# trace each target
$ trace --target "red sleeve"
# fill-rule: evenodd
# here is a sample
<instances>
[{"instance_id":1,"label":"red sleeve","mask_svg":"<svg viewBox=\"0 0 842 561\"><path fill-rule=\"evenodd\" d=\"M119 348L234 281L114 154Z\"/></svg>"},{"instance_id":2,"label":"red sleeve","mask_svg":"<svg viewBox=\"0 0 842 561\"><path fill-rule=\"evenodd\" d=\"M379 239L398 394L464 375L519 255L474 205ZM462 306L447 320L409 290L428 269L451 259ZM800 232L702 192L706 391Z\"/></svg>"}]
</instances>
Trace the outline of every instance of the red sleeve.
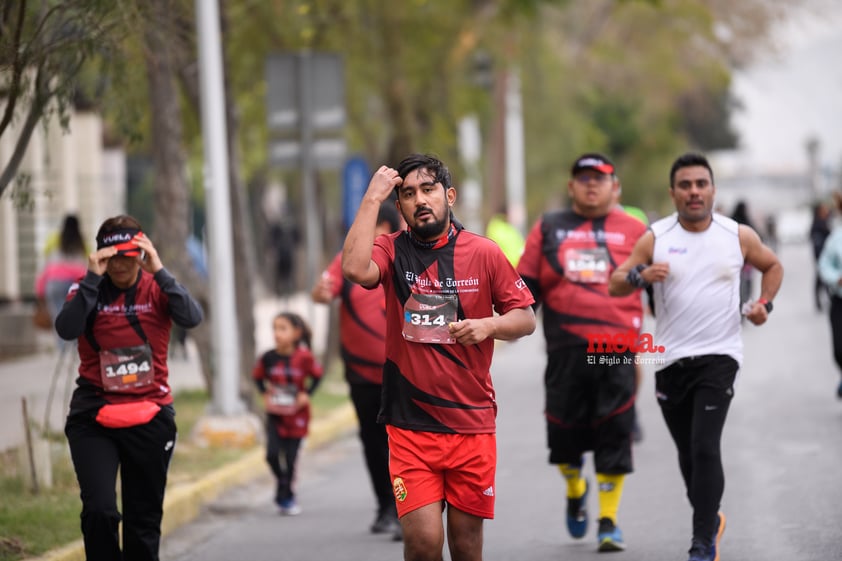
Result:
<instances>
[{"instance_id":1,"label":"red sleeve","mask_svg":"<svg viewBox=\"0 0 842 561\"><path fill-rule=\"evenodd\" d=\"M394 240L401 232L387 235L380 235L375 239L372 251L372 259L378 267L380 272L380 278L378 285L385 279L389 277L392 265L394 261Z\"/></svg>"},{"instance_id":2,"label":"red sleeve","mask_svg":"<svg viewBox=\"0 0 842 561\"><path fill-rule=\"evenodd\" d=\"M311 356L311 362L310 371L311 375L315 378L321 378L323 375L323 368L321 364L315 357Z\"/></svg>"},{"instance_id":3,"label":"red sleeve","mask_svg":"<svg viewBox=\"0 0 842 561\"><path fill-rule=\"evenodd\" d=\"M334 258L328 266L324 273L326 275L332 280L332 289L331 294L333 298L337 298L341 293L342 287L344 280L341 267L341 251Z\"/></svg>"},{"instance_id":4,"label":"red sleeve","mask_svg":"<svg viewBox=\"0 0 842 561\"><path fill-rule=\"evenodd\" d=\"M517 270L522 276L535 279L538 279L540 274L540 265L542 258L542 238L541 227L542 221L539 219L532 227L527 237L524 251L518 263Z\"/></svg>"},{"instance_id":5,"label":"red sleeve","mask_svg":"<svg viewBox=\"0 0 842 561\"><path fill-rule=\"evenodd\" d=\"M490 271L495 271L490 280L493 284L494 304L495 311L502 315L513 309L528 307L534 303L534 297L518 273L502 251L497 247L497 251L490 255L491 264Z\"/></svg>"},{"instance_id":6,"label":"red sleeve","mask_svg":"<svg viewBox=\"0 0 842 561\"><path fill-rule=\"evenodd\" d=\"M264 367L262 356L255 364L252 372L252 376L254 380L262 380L266 379L266 373Z\"/></svg>"}]
</instances>

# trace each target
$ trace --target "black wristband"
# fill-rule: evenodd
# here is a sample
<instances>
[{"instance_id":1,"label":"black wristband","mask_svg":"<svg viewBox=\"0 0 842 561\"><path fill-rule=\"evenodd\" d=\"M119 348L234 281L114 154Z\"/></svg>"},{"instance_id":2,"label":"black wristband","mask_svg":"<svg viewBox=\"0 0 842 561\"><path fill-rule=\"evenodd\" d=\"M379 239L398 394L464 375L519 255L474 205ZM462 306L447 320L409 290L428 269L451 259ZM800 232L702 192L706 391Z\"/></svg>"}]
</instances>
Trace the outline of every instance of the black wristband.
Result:
<instances>
[{"instance_id":1,"label":"black wristband","mask_svg":"<svg viewBox=\"0 0 842 561\"><path fill-rule=\"evenodd\" d=\"M648 266L644 264L640 264L629 271L626 278L626 282L636 288L646 288L650 286L650 284L644 280L640 273Z\"/></svg>"}]
</instances>

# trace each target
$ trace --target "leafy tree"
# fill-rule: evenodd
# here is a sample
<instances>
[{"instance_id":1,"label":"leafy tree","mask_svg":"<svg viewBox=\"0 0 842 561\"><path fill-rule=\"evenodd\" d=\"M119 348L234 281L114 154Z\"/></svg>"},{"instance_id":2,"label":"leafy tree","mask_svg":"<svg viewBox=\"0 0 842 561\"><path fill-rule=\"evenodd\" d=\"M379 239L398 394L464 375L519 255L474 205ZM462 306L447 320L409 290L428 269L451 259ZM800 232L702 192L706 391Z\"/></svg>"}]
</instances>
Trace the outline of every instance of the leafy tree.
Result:
<instances>
[{"instance_id":1,"label":"leafy tree","mask_svg":"<svg viewBox=\"0 0 842 561\"><path fill-rule=\"evenodd\" d=\"M120 24L116 3L106 0L77 0L30 2L26 0L5 0L0 8L0 96L6 103L0 115L0 137L12 133L17 136L11 157L0 169L0 196L16 177L32 134L38 124L47 122L50 117L56 117L62 126L67 126L68 108L80 92L79 79L85 64L97 53L109 53L114 47L114 30Z\"/></svg>"}]
</instances>

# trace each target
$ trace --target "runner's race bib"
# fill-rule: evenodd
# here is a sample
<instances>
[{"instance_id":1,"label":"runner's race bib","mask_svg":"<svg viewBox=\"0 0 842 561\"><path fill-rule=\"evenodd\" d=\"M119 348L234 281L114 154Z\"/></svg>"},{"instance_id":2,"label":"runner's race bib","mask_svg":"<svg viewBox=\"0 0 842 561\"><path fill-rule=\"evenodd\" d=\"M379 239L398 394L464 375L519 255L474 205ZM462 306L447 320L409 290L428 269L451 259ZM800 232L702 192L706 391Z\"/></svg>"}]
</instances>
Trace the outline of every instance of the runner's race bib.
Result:
<instances>
[{"instance_id":1,"label":"runner's race bib","mask_svg":"<svg viewBox=\"0 0 842 561\"><path fill-rule=\"evenodd\" d=\"M151 348L147 343L138 346L100 350L100 356L101 378L104 390L111 392L128 392L134 389L151 384L154 379L154 371Z\"/></svg>"},{"instance_id":2,"label":"runner's race bib","mask_svg":"<svg viewBox=\"0 0 842 561\"><path fill-rule=\"evenodd\" d=\"M269 384L267 392L267 396L266 409L268 413L276 415L285 416L294 414L298 410L296 403L298 388L293 385L287 385Z\"/></svg>"},{"instance_id":3,"label":"runner's race bib","mask_svg":"<svg viewBox=\"0 0 842 561\"><path fill-rule=\"evenodd\" d=\"M402 334L405 339L412 342L427 343L452 344L456 343L456 339L452 337L449 331L449 323L457 321L458 300L456 295L418 294L411 294L404 307L404 324Z\"/></svg>"},{"instance_id":4,"label":"runner's race bib","mask_svg":"<svg viewBox=\"0 0 842 561\"><path fill-rule=\"evenodd\" d=\"M564 260L565 277L572 282L583 283L606 284L609 279L609 265L610 261L607 249L602 247L596 248L580 249L570 248L565 251Z\"/></svg>"}]
</instances>

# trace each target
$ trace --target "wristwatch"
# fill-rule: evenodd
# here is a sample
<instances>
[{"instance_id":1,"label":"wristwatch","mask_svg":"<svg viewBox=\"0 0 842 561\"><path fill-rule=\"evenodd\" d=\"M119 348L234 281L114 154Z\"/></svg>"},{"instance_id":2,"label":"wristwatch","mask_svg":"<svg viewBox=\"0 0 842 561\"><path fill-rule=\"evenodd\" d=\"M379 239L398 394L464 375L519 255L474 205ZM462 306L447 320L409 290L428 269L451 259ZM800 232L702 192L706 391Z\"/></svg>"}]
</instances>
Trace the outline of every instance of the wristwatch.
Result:
<instances>
[{"instance_id":1,"label":"wristwatch","mask_svg":"<svg viewBox=\"0 0 842 561\"><path fill-rule=\"evenodd\" d=\"M773 304L772 302L765 299L766 298L762 298L758 300L758 303L763 304L766 310L767 314L771 313L773 309Z\"/></svg>"}]
</instances>

